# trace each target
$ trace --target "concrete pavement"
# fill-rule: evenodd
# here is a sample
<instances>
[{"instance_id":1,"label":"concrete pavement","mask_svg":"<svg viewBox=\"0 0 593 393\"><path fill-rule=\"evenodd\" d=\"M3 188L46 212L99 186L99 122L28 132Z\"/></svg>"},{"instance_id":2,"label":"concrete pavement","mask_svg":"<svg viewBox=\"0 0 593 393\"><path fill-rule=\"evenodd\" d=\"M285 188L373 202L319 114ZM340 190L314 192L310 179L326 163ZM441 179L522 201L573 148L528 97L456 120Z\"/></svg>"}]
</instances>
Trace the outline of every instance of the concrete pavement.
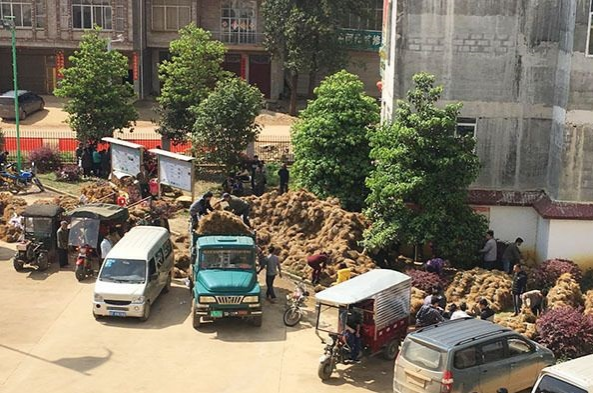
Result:
<instances>
[{"instance_id":1,"label":"concrete pavement","mask_svg":"<svg viewBox=\"0 0 593 393\"><path fill-rule=\"evenodd\" d=\"M313 308L309 307L309 317L295 328L286 328L282 322L283 303L266 304L263 327L256 328L242 321L225 320L196 331L191 327L189 291L178 283L155 303L150 319L145 323L130 319L106 319L97 323L91 315L92 281L77 283L72 270L59 270L52 264L48 273L14 271L10 260L14 246L2 243L0 247L0 393L98 392L221 392L263 393L272 392L391 392L393 362L387 362L378 357L348 368L341 366L328 383L322 383L317 376L317 366L323 347L311 326ZM279 285L288 289L291 284L281 279Z\"/></svg>"}]
</instances>

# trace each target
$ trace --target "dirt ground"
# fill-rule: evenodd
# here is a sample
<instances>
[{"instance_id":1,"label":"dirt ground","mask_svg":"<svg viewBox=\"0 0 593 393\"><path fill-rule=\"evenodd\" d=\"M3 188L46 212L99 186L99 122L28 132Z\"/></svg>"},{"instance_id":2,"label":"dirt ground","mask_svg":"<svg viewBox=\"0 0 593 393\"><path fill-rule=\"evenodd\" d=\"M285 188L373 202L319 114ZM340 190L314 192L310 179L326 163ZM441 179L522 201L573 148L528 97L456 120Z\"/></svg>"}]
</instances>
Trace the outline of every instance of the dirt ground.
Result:
<instances>
[{"instance_id":1,"label":"dirt ground","mask_svg":"<svg viewBox=\"0 0 593 393\"><path fill-rule=\"evenodd\" d=\"M71 133L66 123L67 113L63 111L64 99L49 95L43 97L46 103L44 110L32 114L20 123L20 128L22 132L33 131L42 131L46 130L54 132L59 131L66 133ZM256 122L262 126L262 131L260 135L260 140L273 140L276 138L286 138L290 136L290 127L295 119L288 115L282 113L263 110L261 114L257 117ZM139 119L134 129L134 134L138 134L144 136L148 134L154 134L156 126L155 121L159 118L154 109L155 101L151 100L138 101L135 105L139 113ZM14 120L2 120L0 122L0 128L7 130L11 130L15 128Z\"/></svg>"},{"instance_id":2,"label":"dirt ground","mask_svg":"<svg viewBox=\"0 0 593 393\"><path fill-rule=\"evenodd\" d=\"M282 324L283 302L264 304L264 325L259 329L239 320L223 320L197 331L191 327L189 292L178 279L170 293L162 295L154 305L150 319L145 323L130 319L107 319L97 322L91 315L93 280L77 283L72 269L58 270L54 263L47 272L15 272L10 259L14 252L14 245L0 242L0 393L71 392L182 392L215 393L219 392L266 393L319 392L391 392L393 363L375 357L355 366L340 366L332 379L323 384L317 376L317 366L323 347L313 328L313 304L308 304L307 315L298 327L288 328ZM288 279L277 280L280 299L284 299L292 284ZM32 193L24 196L30 203L36 199L53 197L51 193ZM186 227L181 217L174 224L174 229L181 230Z\"/></svg>"}]
</instances>

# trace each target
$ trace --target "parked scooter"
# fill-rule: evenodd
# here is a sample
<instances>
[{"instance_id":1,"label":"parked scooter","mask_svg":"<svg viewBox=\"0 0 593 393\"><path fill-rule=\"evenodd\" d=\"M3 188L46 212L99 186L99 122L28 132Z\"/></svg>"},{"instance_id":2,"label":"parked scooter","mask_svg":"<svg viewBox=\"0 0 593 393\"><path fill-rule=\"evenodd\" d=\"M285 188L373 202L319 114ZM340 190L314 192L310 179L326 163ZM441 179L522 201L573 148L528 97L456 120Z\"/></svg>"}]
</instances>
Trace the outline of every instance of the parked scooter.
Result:
<instances>
[{"instance_id":1,"label":"parked scooter","mask_svg":"<svg viewBox=\"0 0 593 393\"><path fill-rule=\"evenodd\" d=\"M79 253L76 262L75 276L79 282L82 281L88 277L93 277L94 273L92 266L92 262L91 255L93 250L89 245L85 245L79 248Z\"/></svg>"},{"instance_id":2,"label":"parked scooter","mask_svg":"<svg viewBox=\"0 0 593 393\"><path fill-rule=\"evenodd\" d=\"M299 282L301 283L296 283L294 291L291 294L287 295L287 308L284 313L283 317L283 321L285 325L291 327L297 325L300 321L304 312L301 309L305 304L309 294L303 282Z\"/></svg>"},{"instance_id":3,"label":"parked scooter","mask_svg":"<svg viewBox=\"0 0 593 393\"><path fill-rule=\"evenodd\" d=\"M8 189L8 191L15 195L22 191L27 191L34 185L36 185L42 193L45 189L40 180L36 176L35 165L33 162L32 165L31 170L27 171L22 170L17 172L17 171L14 167L14 162L5 166L0 171L0 185Z\"/></svg>"}]
</instances>

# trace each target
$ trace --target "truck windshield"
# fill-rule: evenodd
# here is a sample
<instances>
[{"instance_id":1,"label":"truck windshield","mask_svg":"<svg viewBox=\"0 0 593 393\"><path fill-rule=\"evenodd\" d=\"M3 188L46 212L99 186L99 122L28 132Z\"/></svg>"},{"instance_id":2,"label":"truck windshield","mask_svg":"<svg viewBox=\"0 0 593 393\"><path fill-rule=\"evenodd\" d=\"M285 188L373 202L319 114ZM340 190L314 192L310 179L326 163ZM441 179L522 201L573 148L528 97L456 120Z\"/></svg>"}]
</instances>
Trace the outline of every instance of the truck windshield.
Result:
<instances>
[{"instance_id":1,"label":"truck windshield","mask_svg":"<svg viewBox=\"0 0 593 393\"><path fill-rule=\"evenodd\" d=\"M146 262L141 260L112 259L108 257L105 261L99 277L100 280L104 281L115 282L138 283L144 283L146 279Z\"/></svg>"},{"instance_id":2,"label":"truck windshield","mask_svg":"<svg viewBox=\"0 0 593 393\"><path fill-rule=\"evenodd\" d=\"M238 249L224 250L216 249L218 250L203 250L201 258L201 269L249 269L253 268L252 250L242 250Z\"/></svg>"}]
</instances>

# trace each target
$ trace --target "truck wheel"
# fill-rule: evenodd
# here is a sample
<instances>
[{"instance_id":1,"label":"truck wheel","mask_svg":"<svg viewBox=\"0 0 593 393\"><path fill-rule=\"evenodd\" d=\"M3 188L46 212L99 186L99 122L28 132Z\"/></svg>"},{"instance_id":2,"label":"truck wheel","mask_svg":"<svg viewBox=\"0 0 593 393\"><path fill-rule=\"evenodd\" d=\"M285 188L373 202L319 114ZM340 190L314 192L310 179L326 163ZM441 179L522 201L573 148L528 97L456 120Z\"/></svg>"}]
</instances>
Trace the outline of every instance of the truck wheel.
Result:
<instances>
[{"instance_id":1,"label":"truck wheel","mask_svg":"<svg viewBox=\"0 0 593 393\"><path fill-rule=\"evenodd\" d=\"M142 322L146 322L149 318L151 310L151 306L150 302L147 301L144 308L144 314L138 319Z\"/></svg>"},{"instance_id":2,"label":"truck wheel","mask_svg":"<svg viewBox=\"0 0 593 393\"><path fill-rule=\"evenodd\" d=\"M251 324L256 327L261 327L262 325L263 317L260 315L251 318Z\"/></svg>"},{"instance_id":3,"label":"truck wheel","mask_svg":"<svg viewBox=\"0 0 593 393\"><path fill-rule=\"evenodd\" d=\"M397 338L392 340L384 347L382 355L386 360L394 360L397 356L399 352L400 342L400 340L401 339Z\"/></svg>"},{"instance_id":4,"label":"truck wheel","mask_svg":"<svg viewBox=\"0 0 593 393\"><path fill-rule=\"evenodd\" d=\"M13 265L16 271L22 271L24 267L24 261L18 258L14 258L13 261Z\"/></svg>"},{"instance_id":5,"label":"truck wheel","mask_svg":"<svg viewBox=\"0 0 593 393\"><path fill-rule=\"evenodd\" d=\"M37 258L37 263L38 269L39 271L43 271L47 270L48 266L49 266L49 262L47 253L40 253Z\"/></svg>"},{"instance_id":6,"label":"truck wheel","mask_svg":"<svg viewBox=\"0 0 593 393\"><path fill-rule=\"evenodd\" d=\"M326 360L320 363L318 367L318 375L320 379L324 381L328 380L333 372L333 365L331 359L326 359Z\"/></svg>"},{"instance_id":7,"label":"truck wheel","mask_svg":"<svg viewBox=\"0 0 593 393\"><path fill-rule=\"evenodd\" d=\"M197 330L201 325L200 316L196 314L195 309L195 304L193 304L192 307L192 324L193 328Z\"/></svg>"},{"instance_id":8,"label":"truck wheel","mask_svg":"<svg viewBox=\"0 0 593 393\"><path fill-rule=\"evenodd\" d=\"M79 282L84 280L86 278L85 269L83 265L77 265L76 268L75 272L75 276L76 278Z\"/></svg>"}]
</instances>

